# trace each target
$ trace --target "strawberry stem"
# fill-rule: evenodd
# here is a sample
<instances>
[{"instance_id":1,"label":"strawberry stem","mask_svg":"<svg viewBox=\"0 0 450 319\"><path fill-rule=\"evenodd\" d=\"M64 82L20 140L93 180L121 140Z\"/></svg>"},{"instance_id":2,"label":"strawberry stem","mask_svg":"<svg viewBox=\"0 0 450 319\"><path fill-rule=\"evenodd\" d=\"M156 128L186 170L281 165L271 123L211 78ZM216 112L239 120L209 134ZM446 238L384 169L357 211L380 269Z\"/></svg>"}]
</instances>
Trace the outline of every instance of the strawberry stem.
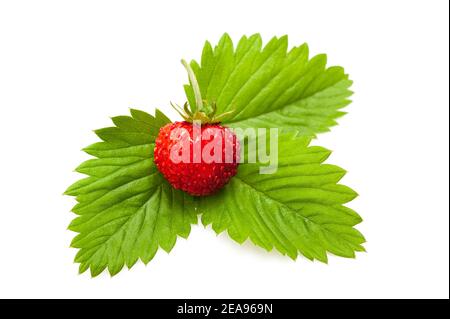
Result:
<instances>
[{"instance_id":1,"label":"strawberry stem","mask_svg":"<svg viewBox=\"0 0 450 319\"><path fill-rule=\"evenodd\" d=\"M191 110L194 111L201 111L203 107L203 102L200 90L199 85L194 72L189 64L183 59L182 58L181 62L186 69L188 74L189 80L191 84L194 93L196 104L196 110Z\"/></svg>"}]
</instances>

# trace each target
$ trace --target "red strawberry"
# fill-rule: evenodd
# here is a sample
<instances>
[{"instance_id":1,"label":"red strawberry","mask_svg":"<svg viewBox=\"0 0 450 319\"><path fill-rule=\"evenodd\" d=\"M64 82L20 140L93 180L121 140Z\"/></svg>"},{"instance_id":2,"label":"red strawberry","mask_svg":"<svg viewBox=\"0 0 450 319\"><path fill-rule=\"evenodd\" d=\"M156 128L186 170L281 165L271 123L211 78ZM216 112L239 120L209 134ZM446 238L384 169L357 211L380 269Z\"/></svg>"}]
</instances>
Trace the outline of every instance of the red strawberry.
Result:
<instances>
[{"instance_id":1,"label":"red strawberry","mask_svg":"<svg viewBox=\"0 0 450 319\"><path fill-rule=\"evenodd\" d=\"M219 124L222 120L234 111L230 111L216 115L217 108L214 102L210 104L202 99L201 93L195 73L187 62L182 60L183 64L187 70L191 86L195 99L195 104L189 106L186 102L182 108L172 103L173 108L182 116L185 121L168 124L161 128L158 136L155 141L154 160L158 169L175 189L180 189L194 196L202 196L209 195L220 189L236 174L239 160L239 141L231 130Z\"/></svg>"},{"instance_id":2,"label":"red strawberry","mask_svg":"<svg viewBox=\"0 0 450 319\"><path fill-rule=\"evenodd\" d=\"M168 124L161 128L155 143L154 160L158 169L174 188L182 190L194 196L203 196L212 194L223 187L236 173L239 160L239 141L231 130L216 123L205 124L200 127L185 121Z\"/></svg>"}]
</instances>

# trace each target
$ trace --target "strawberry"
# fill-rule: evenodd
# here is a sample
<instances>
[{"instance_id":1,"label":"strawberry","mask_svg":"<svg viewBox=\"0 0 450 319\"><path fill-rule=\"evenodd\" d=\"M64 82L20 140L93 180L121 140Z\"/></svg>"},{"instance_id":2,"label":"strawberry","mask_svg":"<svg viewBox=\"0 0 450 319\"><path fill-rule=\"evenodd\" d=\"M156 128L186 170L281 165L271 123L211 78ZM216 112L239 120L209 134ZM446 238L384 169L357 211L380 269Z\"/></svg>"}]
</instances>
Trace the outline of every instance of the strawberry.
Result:
<instances>
[{"instance_id":1,"label":"strawberry","mask_svg":"<svg viewBox=\"0 0 450 319\"><path fill-rule=\"evenodd\" d=\"M233 111L216 115L216 103L210 104L202 99L200 89L195 74L189 64L181 60L187 71L196 102L190 109L186 102L183 109L175 104L171 104L185 121L181 122L170 123L161 128L155 142L154 159L157 168L175 189L180 189L194 196L204 196L212 194L223 187L236 174L239 160L239 143L235 134L229 129L219 124L221 120Z\"/></svg>"},{"instance_id":2,"label":"strawberry","mask_svg":"<svg viewBox=\"0 0 450 319\"><path fill-rule=\"evenodd\" d=\"M192 123L184 121L167 124L161 128L155 143L154 160L158 169L175 189L180 189L194 196L203 196L212 194L223 187L237 172L239 157L239 143L234 133L229 129L217 123L211 123L202 125L197 134ZM182 151L188 153L181 156ZM198 147L196 152L196 143Z\"/></svg>"}]
</instances>

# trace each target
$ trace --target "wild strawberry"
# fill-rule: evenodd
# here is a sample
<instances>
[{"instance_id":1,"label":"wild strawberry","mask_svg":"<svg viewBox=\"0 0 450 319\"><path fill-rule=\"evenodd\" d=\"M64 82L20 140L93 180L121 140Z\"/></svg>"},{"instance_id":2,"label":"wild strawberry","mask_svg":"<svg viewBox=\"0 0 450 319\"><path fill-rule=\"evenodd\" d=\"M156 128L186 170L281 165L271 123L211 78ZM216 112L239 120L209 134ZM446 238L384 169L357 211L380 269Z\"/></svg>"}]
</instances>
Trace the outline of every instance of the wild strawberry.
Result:
<instances>
[{"instance_id":1,"label":"wild strawberry","mask_svg":"<svg viewBox=\"0 0 450 319\"><path fill-rule=\"evenodd\" d=\"M182 190L194 196L203 196L212 194L223 187L236 173L239 160L239 143L234 133L229 129L218 124L206 124L199 127L185 121L168 124L161 128L155 144L154 155L154 160L158 169L174 188Z\"/></svg>"},{"instance_id":2,"label":"wild strawberry","mask_svg":"<svg viewBox=\"0 0 450 319\"><path fill-rule=\"evenodd\" d=\"M184 109L172 103L175 110L182 116L185 121L168 124L161 128L155 142L154 155L155 164L159 170L174 188L182 190L194 196L203 196L212 194L223 187L237 172L240 148L236 135L229 129L219 124L221 120L232 112L226 112L216 116L216 104L202 100L199 86L192 68L183 60L181 60L187 71L195 99L195 104L189 109L188 104L184 103Z\"/></svg>"},{"instance_id":3,"label":"wild strawberry","mask_svg":"<svg viewBox=\"0 0 450 319\"><path fill-rule=\"evenodd\" d=\"M195 105L191 105L191 110L186 102L183 109L177 105L172 104L175 110L182 116L185 121L168 124L161 128L155 142L154 155L155 164L159 170L174 188L182 190L194 196L203 196L212 194L223 187L237 172L240 148L236 135L229 129L219 124L221 120L232 112L226 112L216 116L216 104L203 101L194 72L186 62L181 60L187 71L195 99Z\"/></svg>"}]
</instances>

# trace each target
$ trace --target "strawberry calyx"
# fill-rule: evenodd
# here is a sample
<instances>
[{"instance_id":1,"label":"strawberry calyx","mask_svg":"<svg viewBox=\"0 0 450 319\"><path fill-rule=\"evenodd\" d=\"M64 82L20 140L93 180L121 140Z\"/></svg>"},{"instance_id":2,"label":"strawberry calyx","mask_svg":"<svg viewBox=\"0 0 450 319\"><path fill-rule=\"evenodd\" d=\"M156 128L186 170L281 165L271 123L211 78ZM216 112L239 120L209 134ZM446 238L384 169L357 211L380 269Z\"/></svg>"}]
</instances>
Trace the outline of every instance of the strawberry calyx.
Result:
<instances>
[{"instance_id":1,"label":"strawberry calyx","mask_svg":"<svg viewBox=\"0 0 450 319\"><path fill-rule=\"evenodd\" d=\"M226 116L230 115L235 111L226 112L219 115L216 114L216 103L214 102L210 104L211 111L207 112L196 110L198 111L192 112L189 108L186 101L182 108L177 104L170 102L171 106L175 109L186 122L192 123L195 121L199 121L203 124L211 124L220 123Z\"/></svg>"},{"instance_id":2,"label":"strawberry calyx","mask_svg":"<svg viewBox=\"0 0 450 319\"><path fill-rule=\"evenodd\" d=\"M194 72L189 64L185 60L181 60L181 62L186 69L189 79L192 88L194 93L196 105L189 108L188 102L184 103L183 107L171 102L171 106L176 110L185 121L192 123L195 121L199 121L203 124L209 124L220 123L227 116L233 114L234 110L227 112L217 114L217 106L215 101L211 102L211 103L206 100L202 99L200 89Z\"/></svg>"}]
</instances>

